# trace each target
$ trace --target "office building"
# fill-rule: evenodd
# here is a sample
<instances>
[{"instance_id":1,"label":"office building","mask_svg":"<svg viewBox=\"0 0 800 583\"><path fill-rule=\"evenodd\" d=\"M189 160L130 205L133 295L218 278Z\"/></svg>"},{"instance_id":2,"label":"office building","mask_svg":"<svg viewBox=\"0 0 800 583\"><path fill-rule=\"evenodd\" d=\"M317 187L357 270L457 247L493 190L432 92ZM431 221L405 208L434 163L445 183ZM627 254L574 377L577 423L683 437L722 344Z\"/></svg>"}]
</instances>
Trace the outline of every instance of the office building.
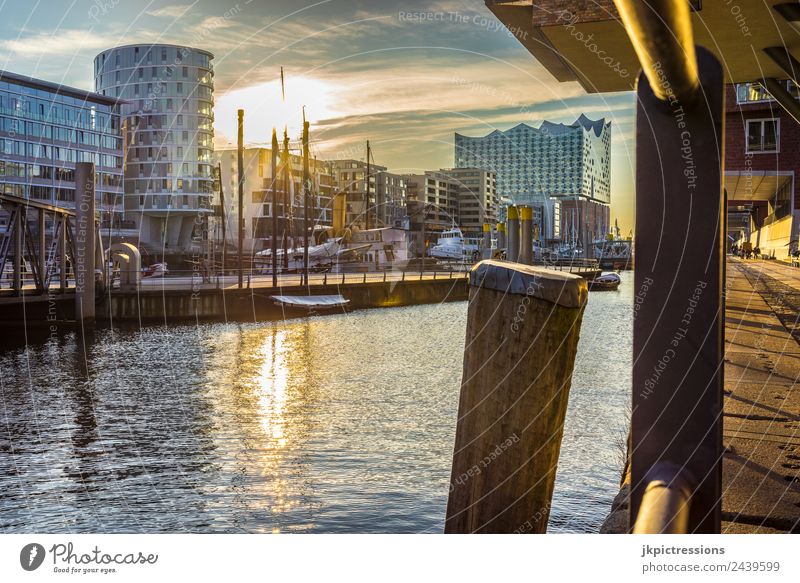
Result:
<instances>
[{"instance_id":1,"label":"office building","mask_svg":"<svg viewBox=\"0 0 800 583\"><path fill-rule=\"evenodd\" d=\"M122 217L123 144L119 106L115 98L3 71L0 75L0 180L2 193L68 208L75 208L75 163L80 162L94 162L96 174L96 207L105 226L118 225Z\"/></svg>"}]
</instances>

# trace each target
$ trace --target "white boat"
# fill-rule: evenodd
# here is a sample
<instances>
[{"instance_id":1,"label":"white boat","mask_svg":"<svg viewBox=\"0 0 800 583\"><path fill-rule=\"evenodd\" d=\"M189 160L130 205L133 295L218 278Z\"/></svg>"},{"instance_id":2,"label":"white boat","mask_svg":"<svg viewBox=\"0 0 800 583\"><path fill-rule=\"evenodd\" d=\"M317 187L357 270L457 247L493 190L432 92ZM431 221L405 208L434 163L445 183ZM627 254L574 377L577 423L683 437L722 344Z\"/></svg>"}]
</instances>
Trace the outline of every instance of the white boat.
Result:
<instances>
[{"instance_id":1,"label":"white boat","mask_svg":"<svg viewBox=\"0 0 800 583\"><path fill-rule=\"evenodd\" d=\"M298 296L274 295L271 298L276 304L288 308L294 308L308 310L342 308L346 307L350 300L346 299L341 295L316 295Z\"/></svg>"},{"instance_id":2,"label":"white boat","mask_svg":"<svg viewBox=\"0 0 800 583\"><path fill-rule=\"evenodd\" d=\"M309 246L309 268L313 270L339 270L343 267L360 265L367 271L386 269L399 266L408 261L408 248L406 230L394 228L379 228L367 230L354 231L345 237L332 238L318 245ZM304 269L304 246L287 250L287 266L290 271L298 271ZM266 249L257 253L255 257L265 271L269 271L271 264L271 249ZM283 249L277 249L278 260L283 261Z\"/></svg>"},{"instance_id":3,"label":"white boat","mask_svg":"<svg viewBox=\"0 0 800 583\"><path fill-rule=\"evenodd\" d=\"M429 254L433 257L440 259L445 259L461 261L473 261L478 262L481 258L481 239L473 238L466 238L458 227L444 231L438 236L437 244L431 247Z\"/></svg>"},{"instance_id":4,"label":"white boat","mask_svg":"<svg viewBox=\"0 0 800 583\"><path fill-rule=\"evenodd\" d=\"M168 272L168 268L167 263L157 263L150 265L152 266L142 268L142 278L149 278L162 277Z\"/></svg>"}]
</instances>

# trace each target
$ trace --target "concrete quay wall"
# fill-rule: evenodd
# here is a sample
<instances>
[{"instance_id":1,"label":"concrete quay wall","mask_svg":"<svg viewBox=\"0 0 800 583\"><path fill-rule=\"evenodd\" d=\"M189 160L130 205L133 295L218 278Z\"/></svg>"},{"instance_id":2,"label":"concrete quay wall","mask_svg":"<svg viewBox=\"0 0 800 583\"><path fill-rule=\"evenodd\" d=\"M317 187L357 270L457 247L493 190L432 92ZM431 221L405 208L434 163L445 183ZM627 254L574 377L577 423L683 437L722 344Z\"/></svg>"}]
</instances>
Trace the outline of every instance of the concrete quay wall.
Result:
<instances>
[{"instance_id":1,"label":"concrete quay wall","mask_svg":"<svg viewBox=\"0 0 800 583\"><path fill-rule=\"evenodd\" d=\"M301 312L275 305L270 295L327 295L340 294L350 301L347 309L380 308L468 300L468 287L466 278L460 278L433 280L434 279L319 285L313 285L307 288L298 286L277 288L259 287L248 289L204 289L193 292L189 290L151 290L136 292L113 292L103 308L98 310L98 319L109 319L113 321L128 321L233 320L247 321L276 319L296 315ZM339 309L317 313L330 313L343 310Z\"/></svg>"}]
</instances>

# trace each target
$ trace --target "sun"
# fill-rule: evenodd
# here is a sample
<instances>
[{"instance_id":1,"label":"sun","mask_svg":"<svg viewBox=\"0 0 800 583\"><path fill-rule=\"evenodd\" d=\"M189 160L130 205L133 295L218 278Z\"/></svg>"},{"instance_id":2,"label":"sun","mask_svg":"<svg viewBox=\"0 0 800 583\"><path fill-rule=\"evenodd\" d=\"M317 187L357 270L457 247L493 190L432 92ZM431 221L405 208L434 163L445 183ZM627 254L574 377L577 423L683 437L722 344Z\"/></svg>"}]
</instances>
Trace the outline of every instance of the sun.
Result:
<instances>
[{"instance_id":1,"label":"sun","mask_svg":"<svg viewBox=\"0 0 800 583\"><path fill-rule=\"evenodd\" d=\"M333 107L334 99L334 87L325 81L309 77L294 77L287 75L285 82L285 99L282 94L280 79L216 94L215 117L215 132L219 138L226 138L235 142L237 133L237 109L245 109L245 120L244 137L245 143L270 143L272 128L276 128L280 136L286 126L291 137L297 137L302 130L302 112L304 105L306 118L313 125L315 121L332 117L338 114Z\"/></svg>"}]
</instances>

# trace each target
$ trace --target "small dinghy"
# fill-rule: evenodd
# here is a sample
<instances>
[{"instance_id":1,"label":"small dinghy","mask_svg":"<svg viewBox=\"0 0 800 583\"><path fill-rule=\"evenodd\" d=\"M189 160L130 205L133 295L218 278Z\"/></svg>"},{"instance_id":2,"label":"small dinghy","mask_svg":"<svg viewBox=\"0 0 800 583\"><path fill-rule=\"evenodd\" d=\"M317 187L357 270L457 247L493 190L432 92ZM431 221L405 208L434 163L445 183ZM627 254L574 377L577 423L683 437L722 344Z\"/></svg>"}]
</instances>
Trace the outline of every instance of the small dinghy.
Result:
<instances>
[{"instance_id":1,"label":"small dinghy","mask_svg":"<svg viewBox=\"0 0 800 583\"><path fill-rule=\"evenodd\" d=\"M342 308L348 305L350 300L346 299L341 295L318 295L296 296L272 295L271 298L276 304L282 307L309 310L314 310Z\"/></svg>"},{"instance_id":2,"label":"small dinghy","mask_svg":"<svg viewBox=\"0 0 800 583\"><path fill-rule=\"evenodd\" d=\"M621 279L619 275L615 273L610 273L599 276L588 282L588 289L591 291L610 291L617 290L621 282Z\"/></svg>"}]
</instances>

